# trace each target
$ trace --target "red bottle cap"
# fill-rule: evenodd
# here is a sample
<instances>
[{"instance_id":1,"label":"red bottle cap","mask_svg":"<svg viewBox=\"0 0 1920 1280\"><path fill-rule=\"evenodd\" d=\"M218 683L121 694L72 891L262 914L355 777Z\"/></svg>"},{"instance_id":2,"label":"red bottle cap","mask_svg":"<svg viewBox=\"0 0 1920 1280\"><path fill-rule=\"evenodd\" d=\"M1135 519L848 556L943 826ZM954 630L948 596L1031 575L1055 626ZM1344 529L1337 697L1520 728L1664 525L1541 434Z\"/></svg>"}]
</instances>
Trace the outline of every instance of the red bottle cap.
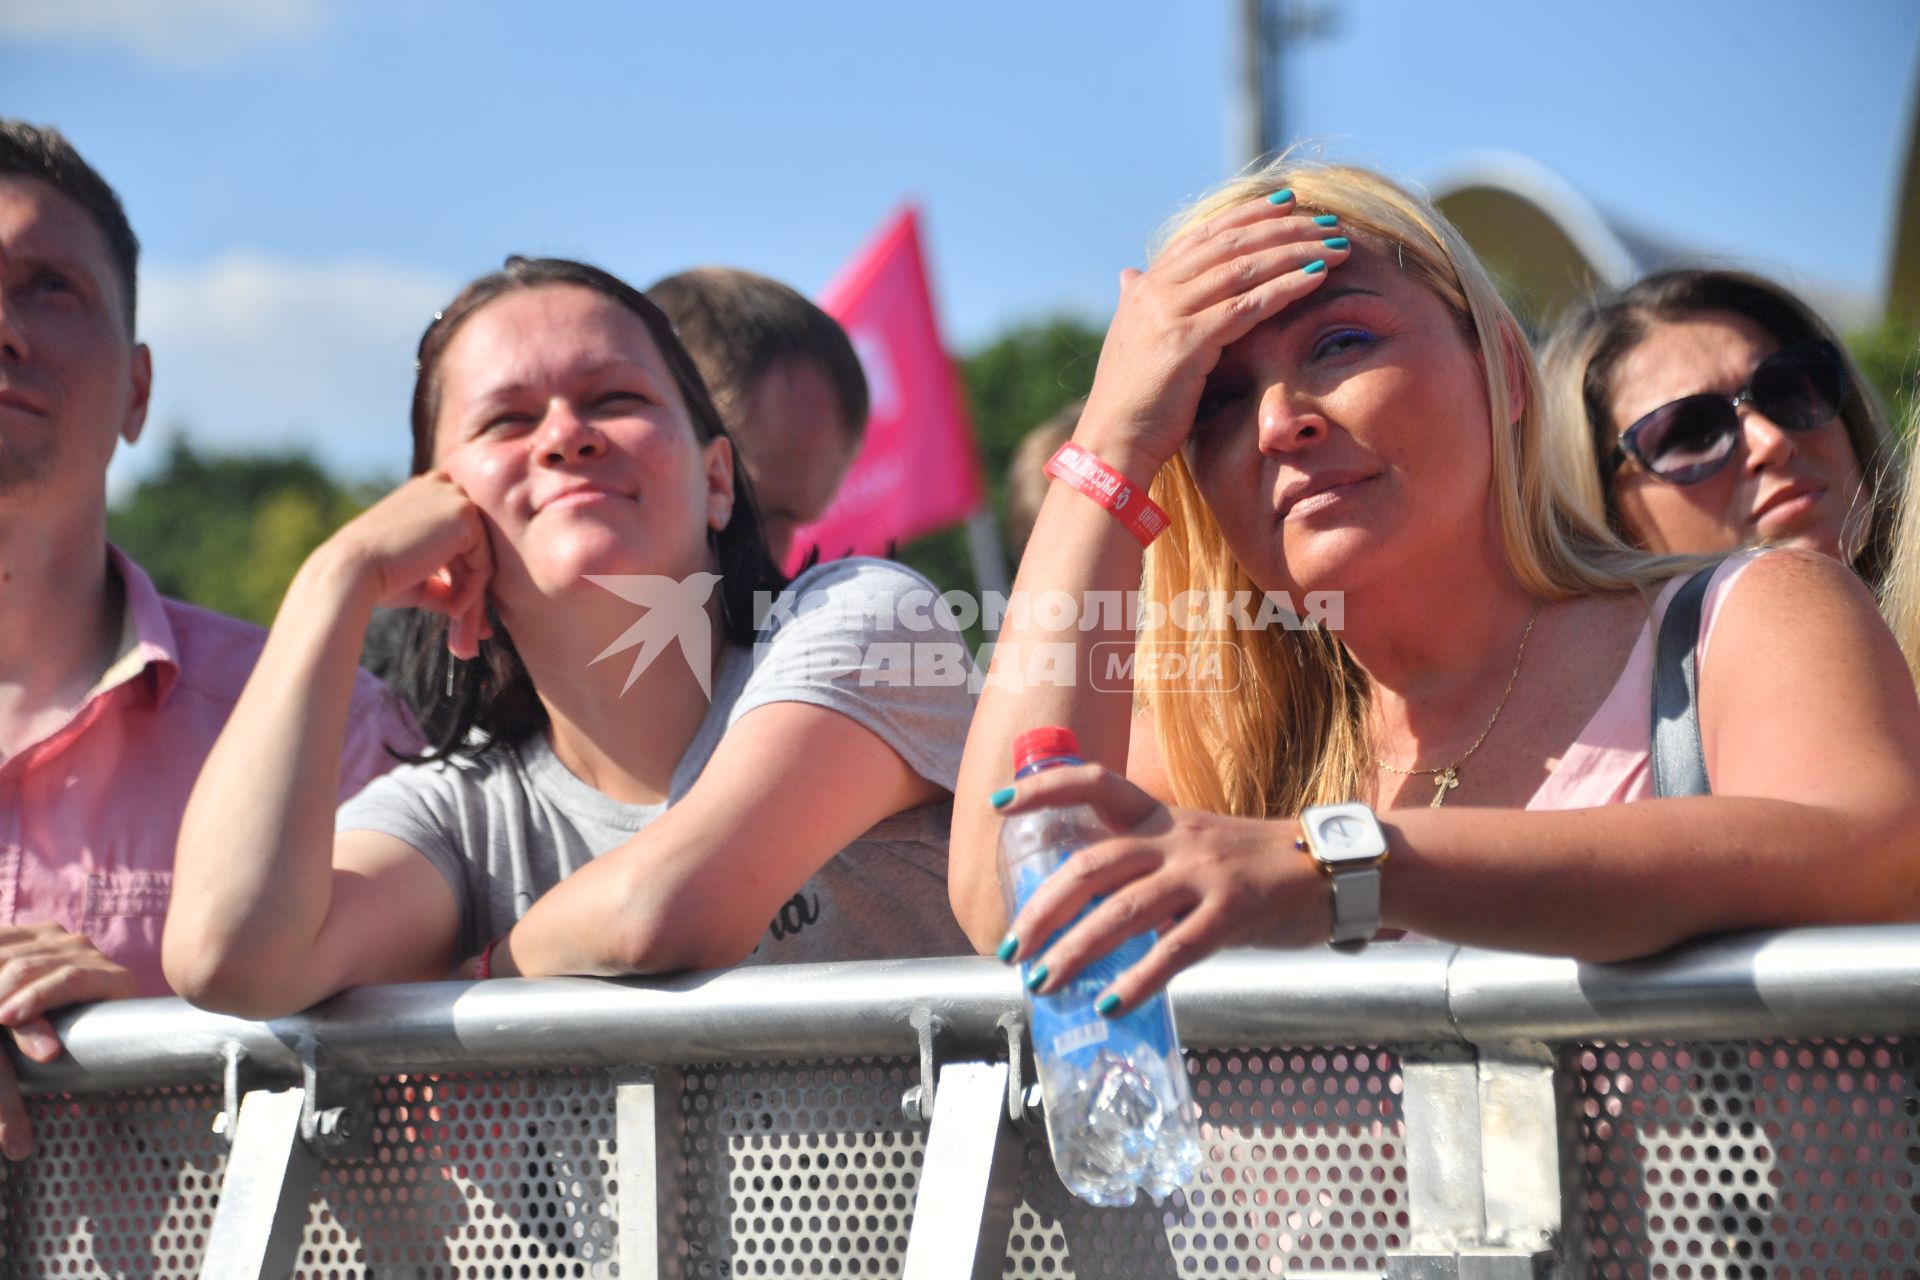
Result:
<instances>
[{"instance_id":1,"label":"red bottle cap","mask_svg":"<svg viewBox=\"0 0 1920 1280\"><path fill-rule=\"evenodd\" d=\"M1013 745L1013 761L1016 774L1036 761L1065 756L1079 757L1080 752L1077 737L1071 729L1058 726L1048 726L1025 731L1017 736Z\"/></svg>"}]
</instances>

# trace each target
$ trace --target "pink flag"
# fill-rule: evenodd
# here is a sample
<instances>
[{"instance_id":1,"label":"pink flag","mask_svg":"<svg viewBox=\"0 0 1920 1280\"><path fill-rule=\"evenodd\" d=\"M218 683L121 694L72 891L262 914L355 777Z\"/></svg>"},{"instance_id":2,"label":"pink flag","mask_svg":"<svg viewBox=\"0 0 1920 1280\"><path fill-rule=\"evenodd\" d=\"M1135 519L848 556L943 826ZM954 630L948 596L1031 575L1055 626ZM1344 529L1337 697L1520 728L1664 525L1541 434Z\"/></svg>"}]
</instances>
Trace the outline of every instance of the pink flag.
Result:
<instances>
[{"instance_id":1,"label":"pink flag","mask_svg":"<svg viewBox=\"0 0 1920 1280\"><path fill-rule=\"evenodd\" d=\"M917 210L910 206L902 210L823 292L818 303L846 328L870 384L871 412L862 448L833 504L819 520L796 531L789 571L814 547L828 560L848 554L882 554L889 546L961 521L984 504L985 492L978 456L955 371L940 340L919 237Z\"/></svg>"}]
</instances>

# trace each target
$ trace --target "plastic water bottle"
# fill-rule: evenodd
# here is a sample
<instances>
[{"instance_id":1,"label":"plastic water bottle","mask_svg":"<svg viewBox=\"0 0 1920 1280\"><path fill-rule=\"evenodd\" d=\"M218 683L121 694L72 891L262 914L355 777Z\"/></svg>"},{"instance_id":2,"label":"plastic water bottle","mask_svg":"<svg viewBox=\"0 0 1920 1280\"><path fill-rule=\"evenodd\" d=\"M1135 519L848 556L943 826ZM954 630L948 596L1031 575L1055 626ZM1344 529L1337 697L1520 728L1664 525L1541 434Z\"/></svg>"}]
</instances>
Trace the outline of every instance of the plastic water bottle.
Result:
<instances>
[{"instance_id":1,"label":"plastic water bottle","mask_svg":"<svg viewBox=\"0 0 1920 1280\"><path fill-rule=\"evenodd\" d=\"M1161 994L1112 1018L1102 1018L1093 1006L1108 984L1147 953L1157 938L1150 932L1133 937L1050 995L1028 997L1033 1048L1044 1099L1046 1127L1056 1169L1068 1191L1096 1206L1128 1205L1142 1189L1156 1202L1192 1180L1200 1162L1200 1148L1182 1055L1168 999ZM1090 807L1082 805L1010 815L1002 824L1000 874L1010 919L1045 879L1077 850L1110 834ZM1076 736L1068 728L1052 727L1023 732L1013 744L1017 779L1057 765L1081 764ZM1043 946L1032 948L1021 975L1027 977Z\"/></svg>"}]
</instances>

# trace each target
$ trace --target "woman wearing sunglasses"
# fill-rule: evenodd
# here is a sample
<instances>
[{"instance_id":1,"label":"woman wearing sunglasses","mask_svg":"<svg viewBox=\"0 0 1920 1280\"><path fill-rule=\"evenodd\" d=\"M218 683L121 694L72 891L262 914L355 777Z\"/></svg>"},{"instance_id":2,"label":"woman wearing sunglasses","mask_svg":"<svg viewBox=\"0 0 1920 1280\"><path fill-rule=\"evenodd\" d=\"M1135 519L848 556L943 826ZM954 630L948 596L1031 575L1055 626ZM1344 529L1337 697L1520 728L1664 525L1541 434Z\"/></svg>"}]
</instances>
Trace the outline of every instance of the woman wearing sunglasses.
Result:
<instances>
[{"instance_id":1,"label":"woman wearing sunglasses","mask_svg":"<svg viewBox=\"0 0 1920 1280\"><path fill-rule=\"evenodd\" d=\"M1372 173L1282 162L1229 184L1193 209L1144 273L1127 271L1091 391L1030 540L966 748L955 805L950 893L974 944L1024 964L1028 986L1117 1014L1220 946L1364 941L1383 925L1445 940L1606 960L1640 956L1717 929L1920 917L1920 709L1896 648L1860 580L1825 557L1789 550L1750 553L1709 592L1703 607L1699 734L1713 794L1649 800L1653 631L1687 566L1626 547L1559 492L1543 458L1540 377L1522 332L1469 248L1431 206ZM1069 858L1008 921L995 875L999 816L1084 802L1116 833ZM1013 778L1009 750L1020 733L1049 724L1073 728L1086 763ZM1149 928L1159 936L1133 963L1088 964ZM1306 629L1266 612L1261 595L1325 620ZM1143 582L1139 609L1095 610ZM1132 683L1114 679L1114 649L1134 655Z\"/></svg>"},{"instance_id":2,"label":"woman wearing sunglasses","mask_svg":"<svg viewBox=\"0 0 1920 1280\"><path fill-rule=\"evenodd\" d=\"M1798 297L1762 278L1735 271L1688 269L1657 273L1618 293L1595 297L1560 324L1542 356L1553 404L1550 456L1582 509L1637 545L1662 553L1717 553L1749 545L1801 546L1839 559L1876 583L1884 572L1898 487L1896 453L1885 415L1830 329Z\"/></svg>"}]
</instances>

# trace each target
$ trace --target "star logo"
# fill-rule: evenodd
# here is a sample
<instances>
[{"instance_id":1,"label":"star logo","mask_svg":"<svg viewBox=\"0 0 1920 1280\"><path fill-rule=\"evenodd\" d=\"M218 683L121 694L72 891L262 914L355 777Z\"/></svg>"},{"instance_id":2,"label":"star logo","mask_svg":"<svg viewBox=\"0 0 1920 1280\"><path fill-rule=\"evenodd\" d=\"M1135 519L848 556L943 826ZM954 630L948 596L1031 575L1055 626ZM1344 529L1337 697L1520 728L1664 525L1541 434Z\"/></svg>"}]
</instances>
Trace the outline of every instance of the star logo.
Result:
<instances>
[{"instance_id":1,"label":"star logo","mask_svg":"<svg viewBox=\"0 0 1920 1280\"><path fill-rule=\"evenodd\" d=\"M659 575L586 575L587 580L644 609L643 615L592 660L593 664L631 648L638 648L621 693L626 692L654 660L677 640L683 656L710 702L712 697L712 664L711 621L706 606L721 575L702 571L681 580Z\"/></svg>"}]
</instances>

